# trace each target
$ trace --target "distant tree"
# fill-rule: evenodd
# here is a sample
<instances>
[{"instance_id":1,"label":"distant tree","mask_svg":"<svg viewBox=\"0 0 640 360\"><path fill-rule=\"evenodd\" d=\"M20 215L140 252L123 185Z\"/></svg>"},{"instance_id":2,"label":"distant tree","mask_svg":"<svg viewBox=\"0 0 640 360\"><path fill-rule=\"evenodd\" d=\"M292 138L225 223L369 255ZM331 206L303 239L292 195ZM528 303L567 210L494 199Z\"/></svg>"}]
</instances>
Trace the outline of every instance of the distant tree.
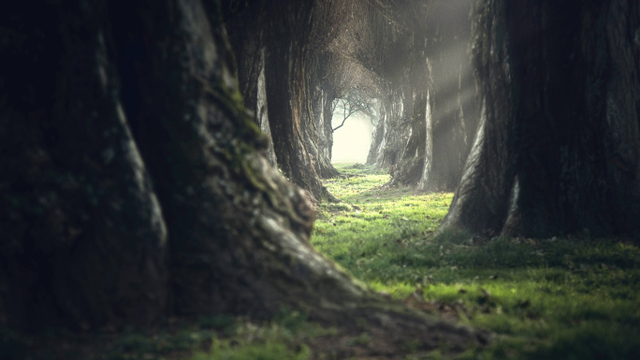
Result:
<instances>
[{"instance_id":1,"label":"distant tree","mask_svg":"<svg viewBox=\"0 0 640 360\"><path fill-rule=\"evenodd\" d=\"M456 227L479 233L540 237L587 232L591 235L639 235L640 229L640 99L640 2L627 0L617 0L572 2L548 0L484 0L477 3L474 20L473 62L478 81L482 106L481 124L460 184L442 227Z\"/></svg>"},{"instance_id":2,"label":"distant tree","mask_svg":"<svg viewBox=\"0 0 640 360\"><path fill-rule=\"evenodd\" d=\"M368 117L371 123L375 126L377 122L377 116L375 107L377 104L376 99L371 98L361 91L354 89L347 93L344 97L334 100L332 105L332 109L335 113L336 108L340 112L342 112L342 121L340 125L332 129L332 132L336 131L344 125L348 118L355 114L360 113Z\"/></svg>"}]
</instances>

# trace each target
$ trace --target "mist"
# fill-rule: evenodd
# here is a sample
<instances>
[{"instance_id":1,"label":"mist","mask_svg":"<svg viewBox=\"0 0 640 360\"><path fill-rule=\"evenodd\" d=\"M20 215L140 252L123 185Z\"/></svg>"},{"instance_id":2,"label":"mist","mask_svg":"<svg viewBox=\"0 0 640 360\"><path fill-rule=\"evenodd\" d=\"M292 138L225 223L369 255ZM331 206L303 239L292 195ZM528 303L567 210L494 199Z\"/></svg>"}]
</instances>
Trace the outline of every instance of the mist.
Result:
<instances>
[{"instance_id":1,"label":"mist","mask_svg":"<svg viewBox=\"0 0 640 360\"><path fill-rule=\"evenodd\" d=\"M371 137L374 127L368 117L360 114L354 114L348 119L342 127L333 133L332 163L349 163L353 162L365 164L371 143ZM341 114L337 109L332 120L332 125L334 128L340 125L342 121Z\"/></svg>"}]
</instances>

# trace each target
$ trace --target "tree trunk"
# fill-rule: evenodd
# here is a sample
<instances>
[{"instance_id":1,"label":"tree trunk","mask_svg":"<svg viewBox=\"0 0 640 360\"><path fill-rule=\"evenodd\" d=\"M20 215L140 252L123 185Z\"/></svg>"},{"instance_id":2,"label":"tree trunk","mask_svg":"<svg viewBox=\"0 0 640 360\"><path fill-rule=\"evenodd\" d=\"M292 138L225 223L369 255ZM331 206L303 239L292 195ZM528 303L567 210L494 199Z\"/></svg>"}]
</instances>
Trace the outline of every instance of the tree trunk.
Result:
<instances>
[{"instance_id":1,"label":"tree trunk","mask_svg":"<svg viewBox=\"0 0 640 360\"><path fill-rule=\"evenodd\" d=\"M404 149L401 160L393 169L391 173L392 177L389 186L402 186L413 185L419 182L423 176L425 163L427 161L427 148L425 145L427 142L427 112L427 104L426 83L424 87L411 96L416 98L407 106L407 111L411 112L411 135Z\"/></svg>"},{"instance_id":2,"label":"tree trunk","mask_svg":"<svg viewBox=\"0 0 640 360\"><path fill-rule=\"evenodd\" d=\"M283 22L270 24L270 37L267 44L266 73L267 93L269 97L269 117L277 161L284 175L295 184L308 192L314 202L323 200L335 202L339 201L322 185L317 169L318 160L309 150L317 154L317 149L309 149L309 143L314 143L311 137L317 138L317 134L311 134L313 123L313 112L309 103L312 94L309 79L311 75L312 64L307 47L313 25L310 18L313 11L313 3L291 1L272 6L271 12L283 15Z\"/></svg>"},{"instance_id":3,"label":"tree trunk","mask_svg":"<svg viewBox=\"0 0 640 360\"><path fill-rule=\"evenodd\" d=\"M369 151L366 162L367 165L375 165L379 154L381 152L381 148L385 133L385 120L386 116L385 109L383 102L381 101L378 113L379 115L378 121L373 131L372 135L372 139Z\"/></svg>"},{"instance_id":4,"label":"tree trunk","mask_svg":"<svg viewBox=\"0 0 640 360\"><path fill-rule=\"evenodd\" d=\"M8 50L2 58L5 69L20 64L32 70L26 73L10 72L3 76L0 109L0 140L3 147L0 207L0 306L0 312L12 327L42 328L56 323L90 330L104 325L151 324L170 314L199 314L222 313L269 316L286 306L304 311L312 319L351 329L358 318L379 329L395 344L415 337L422 348L434 348L444 341L455 349L486 341L485 334L466 327L456 326L389 302L352 282L346 275L309 245L313 214L302 192L279 176L259 151L265 147L264 137L242 105L233 70L232 57L220 22L216 4L196 1L142 2L135 7L112 3L79 1L34 12L27 3L11 12L11 21L2 21L12 32L1 34Z\"/></svg>"},{"instance_id":5,"label":"tree trunk","mask_svg":"<svg viewBox=\"0 0 640 360\"><path fill-rule=\"evenodd\" d=\"M430 88L430 102L432 125L430 135L433 154L431 160L431 168L428 175L429 180L421 179L425 190L453 191L458 186L477 128L479 113L475 104L475 87L472 80L472 74L469 68L470 62L466 51L466 47L457 42L459 52L432 62L433 84Z\"/></svg>"},{"instance_id":6,"label":"tree trunk","mask_svg":"<svg viewBox=\"0 0 640 360\"><path fill-rule=\"evenodd\" d=\"M477 4L475 25L474 64L479 83L483 107L481 125L461 182L443 226L464 228L474 232L539 237L588 232L593 235L639 234L640 230L640 58L640 4L634 1L620 0L575 3L525 0L514 1L486 0Z\"/></svg>"},{"instance_id":7,"label":"tree trunk","mask_svg":"<svg viewBox=\"0 0 640 360\"><path fill-rule=\"evenodd\" d=\"M335 91L327 85L320 88L315 102L313 102L314 118L314 133L317 137L318 163L318 172L321 177L326 179L340 176L339 171L331 164L333 140L332 122L333 114L333 102L335 98Z\"/></svg>"},{"instance_id":8,"label":"tree trunk","mask_svg":"<svg viewBox=\"0 0 640 360\"><path fill-rule=\"evenodd\" d=\"M408 84L409 92L405 99L410 100L405 102L405 111L410 119L411 129L410 136L403 152L401 160L392 168L390 186L399 186L416 185L424 175L425 165L429 165L433 159L427 159L427 137L432 135L427 133L427 93L432 84L429 80L431 76L425 52L426 40L417 34L413 34L413 39L409 58L408 71L403 72L408 75L403 81Z\"/></svg>"},{"instance_id":9,"label":"tree trunk","mask_svg":"<svg viewBox=\"0 0 640 360\"><path fill-rule=\"evenodd\" d=\"M221 9L225 17L225 26L237 61L239 86L243 99L243 103L246 108L254 113L254 119L262 131L267 137L268 144L264 152L265 156L273 167L277 166L268 116L268 98L266 89L265 66L265 29L264 25L265 19L264 3L260 1L256 2L251 0L231 1L223 0Z\"/></svg>"},{"instance_id":10,"label":"tree trunk","mask_svg":"<svg viewBox=\"0 0 640 360\"><path fill-rule=\"evenodd\" d=\"M411 113L406 113L406 100L409 95L406 88L394 89L389 96L381 101L381 106L379 122L374 133L374 139L380 137L381 141L372 141L368 157L377 169L391 169L401 158L405 147L409 138L409 134L411 129Z\"/></svg>"},{"instance_id":11,"label":"tree trunk","mask_svg":"<svg viewBox=\"0 0 640 360\"><path fill-rule=\"evenodd\" d=\"M272 167L277 167L274 147L270 129L270 124L268 116L268 101L266 89L265 66L265 60L264 49L261 50L260 57L260 70L257 81L255 115L255 120L263 134L266 136L267 145L264 154Z\"/></svg>"},{"instance_id":12,"label":"tree trunk","mask_svg":"<svg viewBox=\"0 0 640 360\"><path fill-rule=\"evenodd\" d=\"M303 114L303 103L304 99L302 85L303 78L301 74L304 64L300 64L301 59L295 59L298 55L293 53L293 48L287 44L279 44L270 48L266 66L267 94L273 94L269 99L269 114L271 130L274 140L274 147L278 164L284 175L295 184L309 192L314 201L338 201L322 184L316 169L316 158L309 153L307 146L310 137L306 126L310 121L310 113Z\"/></svg>"},{"instance_id":13,"label":"tree trunk","mask_svg":"<svg viewBox=\"0 0 640 360\"><path fill-rule=\"evenodd\" d=\"M5 71L0 78L0 140L2 156L0 164L0 301L9 326L41 330L43 325L64 324L87 329L97 324L150 323L166 313L168 295L167 234L163 210L153 189L123 108L129 102L132 111L138 111L136 69L141 63L143 38L120 44L115 55L107 32L108 16L104 5L86 8L82 2L66 2L61 7L42 3L36 12L30 4L17 2L11 14L2 13L3 69L21 68L27 71ZM128 9L113 19L127 23L135 15ZM128 87L120 89L120 76ZM131 67L121 66L126 58Z\"/></svg>"},{"instance_id":14,"label":"tree trunk","mask_svg":"<svg viewBox=\"0 0 640 360\"><path fill-rule=\"evenodd\" d=\"M332 116L331 111L334 93L320 83L312 84L318 81L318 69L314 68L315 73L311 77L309 83L309 88L313 88L305 102L310 107L304 112L305 132L305 136L307 148L313 157L316 173L322 178L328 179L340 176L340 174L331 163L331 149L333 142L333 136L331 130L331 122ZM327 111L331 112L329 114L325 113ZM328 119L329 123L325 123Z\"/></svg>"},{"instance_id":15,"label":"tree trunk","mask_svg":"<svg viewBox=\"0 0 640 360\"><path fill-rule=\"evenodd\" d=\"M433 6L427 14L426 27L419 28L414 35L410 67L411 77L405 81L412 83L415 89L419 89L421 97L426 98L426 90L429 94L430 124L421 118L419 124L415 122L405 153L393 173L392 185L415 186L421 190L444 190L453 191L459 183L467 156L471 148L471 140L477 128L478 114L474 99L475 89L470 69L470 60L467 54L467 46L470 33L470 24L469 13L471 2L464 0ZM424 151L418 156L413 145L418 143ZM428 70L422 70L425 66L425 58L427 58ZM429 129L425 134L425 128L428 124Z\"/></svg>"},{"instance_id":16,"label":"tree trunk","mask_svg":"<svg viewBox=\"0 0 640 360\"><path fill-rule=\"evenodd\" d=\"M338 172L331 164L325 150L322 135L315 126L324 119L316 119L316 112L323 112L321 92L316 89L322 64L313 61L316 57L310 43L314 24L308 20L318 5L313 2L279 2L259 1L252 3L248 1L233 2L225 1L223 9L231 18L227 23L239 65L240 88L245 100L245 105L256 114L256 120L265 134L270 137L266 153L272 164L278 162L278 166L289 179L310 193L311 199L320 200L339 201L322 186L319 178L338 176ZM284 105L291 109L281 109Z\"/></svg>"}]
</instances>

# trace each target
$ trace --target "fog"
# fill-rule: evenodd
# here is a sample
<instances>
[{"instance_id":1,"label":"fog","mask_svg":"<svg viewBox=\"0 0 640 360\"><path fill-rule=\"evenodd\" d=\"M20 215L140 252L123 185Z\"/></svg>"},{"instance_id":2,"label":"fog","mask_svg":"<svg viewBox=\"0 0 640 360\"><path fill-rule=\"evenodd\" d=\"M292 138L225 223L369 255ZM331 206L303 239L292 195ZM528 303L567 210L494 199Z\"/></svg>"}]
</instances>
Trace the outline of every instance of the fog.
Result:
<instances>
[{"instance_id":1,"label":"fog","mask_svg":"<svg viewBox=\"0 0 640 360\"><path fill-rule=\"evenodd\" d=\"M359 113L351 115L344 125L333 133L332 163L353 163L355 162L365 164L370 146L372 133L374 128L368 117ZM332 122L334 128L340 125L343 119L341 112L335 110Z\"/></svg>"}]
</instances>

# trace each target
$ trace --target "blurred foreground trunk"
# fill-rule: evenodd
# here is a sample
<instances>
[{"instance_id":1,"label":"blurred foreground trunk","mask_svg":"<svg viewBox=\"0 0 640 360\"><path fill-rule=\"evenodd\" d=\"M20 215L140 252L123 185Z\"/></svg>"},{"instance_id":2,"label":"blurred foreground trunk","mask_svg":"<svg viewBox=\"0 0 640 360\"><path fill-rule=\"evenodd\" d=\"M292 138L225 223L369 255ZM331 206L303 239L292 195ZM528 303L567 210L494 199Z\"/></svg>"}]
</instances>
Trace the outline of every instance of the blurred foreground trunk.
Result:
<instances>
[{"instance_id":1,"label":"blurred foreground trunk","mask_svg":"<svg viewBox=\"0 0 640 360\"><path fill-rule=\"evenodd\" d=\"M414 96L422 102L411 114L411 134L400 161L391 172L393 178L390 185L395 186L414 186L420 190L438 190L453 191L459 183L464 165L471 148L471 140L475 134L479 115L475 105L475 86L470 68L470 59L467 52L471 20L469 16L471 1L460 0L432 6L426 15L425 24L415 35L412 50L411 65L408 71L411 75L406 81L411 83L414 90ZM427 98L428 92L428 109L422 104Z\"/></svg>"}]
</instances>

